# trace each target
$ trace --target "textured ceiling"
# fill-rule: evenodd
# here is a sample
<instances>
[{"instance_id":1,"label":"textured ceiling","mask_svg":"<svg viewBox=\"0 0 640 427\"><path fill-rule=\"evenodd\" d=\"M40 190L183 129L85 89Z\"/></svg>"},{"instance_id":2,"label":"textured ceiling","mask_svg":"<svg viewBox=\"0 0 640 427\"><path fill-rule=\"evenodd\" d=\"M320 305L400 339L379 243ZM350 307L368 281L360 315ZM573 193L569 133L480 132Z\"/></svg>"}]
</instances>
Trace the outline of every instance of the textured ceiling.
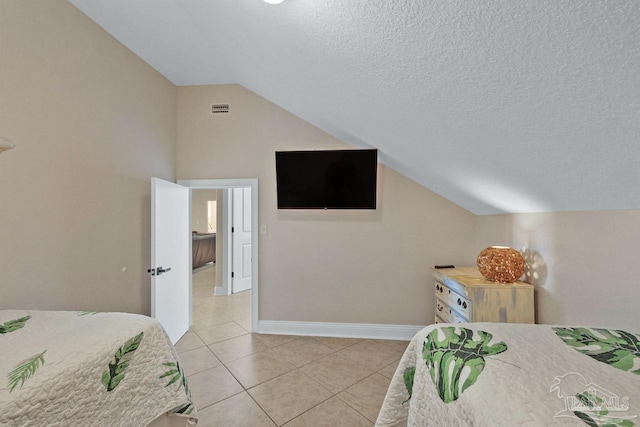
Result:
<instances>
[{"instance_id":1,"label":"textured ceiling","mask_svg":"<svg viewBox=\"0 0 640 427\"><path fill-rule=\"evenodd\" d=\"M285 0L281 5L269 5L260 0L70 0L77 7L176 85L240 84L355 147L378 147L383 162L476 214L579 210L640 209L640 0L597 1L593 0Z\"/></svg>"}]
</instances>

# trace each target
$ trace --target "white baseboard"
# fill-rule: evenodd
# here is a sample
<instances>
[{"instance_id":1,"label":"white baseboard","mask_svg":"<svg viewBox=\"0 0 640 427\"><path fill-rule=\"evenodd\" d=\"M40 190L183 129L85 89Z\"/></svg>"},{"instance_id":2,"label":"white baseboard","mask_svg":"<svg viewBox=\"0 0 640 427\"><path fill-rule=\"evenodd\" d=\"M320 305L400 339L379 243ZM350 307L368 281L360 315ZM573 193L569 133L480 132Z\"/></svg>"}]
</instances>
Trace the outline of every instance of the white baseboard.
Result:
<instances>
[{"instance_id":1,"label":"white baseboard","mask_svg":"<svg viewBox=\"0 0 640 427\"><path fill-rule=\"evenodd\" d=\"M214 296L229 295L229 294L228 290L224 287L217 286L215 287L214 288Z\"/></svg>"},{"instance_id":2,"label":"white baseboard","mask_svg":"<svg viewBox=\"0 0 640 427\"><path fill-rule=\"evenodd\" d=\"M397 340L409 340L420 330L425 326L415 325L366 324L345 323L305 322L258 320L258 327L256 332L266 334L293 335L320 336L350 338L384 339Z\"/></svg>"}]
</instances>

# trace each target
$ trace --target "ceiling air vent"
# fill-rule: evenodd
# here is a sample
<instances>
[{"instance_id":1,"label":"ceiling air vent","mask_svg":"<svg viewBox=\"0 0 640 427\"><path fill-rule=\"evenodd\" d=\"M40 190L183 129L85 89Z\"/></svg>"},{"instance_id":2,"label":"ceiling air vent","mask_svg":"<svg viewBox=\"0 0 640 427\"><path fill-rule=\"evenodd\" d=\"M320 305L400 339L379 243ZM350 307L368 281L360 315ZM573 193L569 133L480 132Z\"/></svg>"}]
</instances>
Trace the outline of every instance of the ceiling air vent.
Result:
<instances>
[{"instance_id":1,"label":"ceiling air vent","mask_svg":"<svg viewBox=\"0 0 640 427\"><path fill-rule=\"evenodd\" d=\"M225 114L229 114L230 112L230 108L229 104L212 104L211 107L211 113L212 115Z\"/></svg>"}]
</instances>

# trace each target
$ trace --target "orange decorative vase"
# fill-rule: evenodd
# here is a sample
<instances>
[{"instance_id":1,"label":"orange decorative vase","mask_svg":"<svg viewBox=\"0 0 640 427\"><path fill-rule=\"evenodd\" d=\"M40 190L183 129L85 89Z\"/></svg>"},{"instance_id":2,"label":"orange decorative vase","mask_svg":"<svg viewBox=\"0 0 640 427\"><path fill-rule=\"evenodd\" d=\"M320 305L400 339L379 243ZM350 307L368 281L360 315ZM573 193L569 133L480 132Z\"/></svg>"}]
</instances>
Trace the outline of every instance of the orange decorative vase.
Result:
<instances>
[{"instance_id":1,"label":"orange decorative vase","mask_svg":"<svg viewBox=\"0 0 640 427\"><path fill-rule=\"evenodd\" d=\"M479 253L477 260L477 265L480 272L485 278L491 281L503 283L511 283L517 281L520 276L524 273L524 260L521 254L517 251L509 247L493 246L486 248Z\"/></svg>"}]
</instances>

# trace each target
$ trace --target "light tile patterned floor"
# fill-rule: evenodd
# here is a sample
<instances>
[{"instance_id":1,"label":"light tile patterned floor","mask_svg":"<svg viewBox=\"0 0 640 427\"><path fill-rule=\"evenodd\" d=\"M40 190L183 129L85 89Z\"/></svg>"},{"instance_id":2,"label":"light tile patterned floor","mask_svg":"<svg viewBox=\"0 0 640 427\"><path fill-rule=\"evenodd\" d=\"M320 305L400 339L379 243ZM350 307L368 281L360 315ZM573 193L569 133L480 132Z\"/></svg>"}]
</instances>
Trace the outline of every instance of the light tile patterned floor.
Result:
<instances>
[{"instance_id":1,"label":"light tile patterned floor","mask_svg":"<svg viewBox=\"0 0 640 427\"><path fill-rule=\"evenodd\" d=\"M408 342L396 341L249 334L251 291L227 296L213 297L215 267L206 266L193 275L194 323L191 329L175 346L188 377L194 400L200 416L199 427L248 427L275 426L300 427L307 426L348 427L373 426L391 378Z\"/></svg>"}]
</instances>

